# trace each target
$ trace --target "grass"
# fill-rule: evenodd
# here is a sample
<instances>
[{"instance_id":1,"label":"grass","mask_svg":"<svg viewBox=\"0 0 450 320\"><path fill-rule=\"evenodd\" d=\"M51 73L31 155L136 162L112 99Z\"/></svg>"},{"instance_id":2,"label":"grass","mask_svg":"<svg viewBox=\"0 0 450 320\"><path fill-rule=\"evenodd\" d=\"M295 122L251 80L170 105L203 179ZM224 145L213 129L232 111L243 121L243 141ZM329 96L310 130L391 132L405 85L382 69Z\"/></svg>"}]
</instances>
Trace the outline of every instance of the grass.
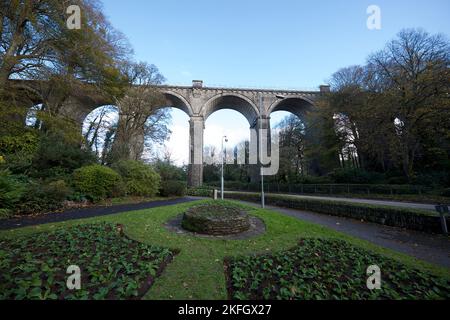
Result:
<instances>
[{"instance_id":1,"label":"grass","mask_svg":"<svg viewBox=\"0 0 450 320\"><path fill-rule=\"evenodd\" d=\"M134 204L146 202L151 202L169 200L178 198L180 197L145 197L130 196L126 197L119 197L102 200L94 204L93 206L109 206L127 204Z\"/></svg>"},{"instance_id":2,"label":"grass","mask_svg":"<svg viewBox=\"0 0 450 320\"><path fill-rule=\"evenodd\" d=\"M89 223L104 222L123 224L127 235L131 238L145 244L179 249L181 251L168 266L146 294L144 299L227 299L227 292L224 268L224 258L255 254L266 254L290 249L296 245L300 239L317 238L344 240L355 246L393 259L409 267L441 277L449 278L449 270L413 258L372 244L366 241L357 239L318 225L301 221L269 210L264 210L247 207L250 213L264 220L267 229L266 233L253 239L243 240L219 240L194 237L190 235L178 235L170 232L163 226L166 221L179 215L192 206L208 202L210 200L202 200L194 202L131 212L122 213L114 215L25 228L0 232L0 238L13 238L43 232L47 232L76 225Z\"/></svg>"}]
</instances>

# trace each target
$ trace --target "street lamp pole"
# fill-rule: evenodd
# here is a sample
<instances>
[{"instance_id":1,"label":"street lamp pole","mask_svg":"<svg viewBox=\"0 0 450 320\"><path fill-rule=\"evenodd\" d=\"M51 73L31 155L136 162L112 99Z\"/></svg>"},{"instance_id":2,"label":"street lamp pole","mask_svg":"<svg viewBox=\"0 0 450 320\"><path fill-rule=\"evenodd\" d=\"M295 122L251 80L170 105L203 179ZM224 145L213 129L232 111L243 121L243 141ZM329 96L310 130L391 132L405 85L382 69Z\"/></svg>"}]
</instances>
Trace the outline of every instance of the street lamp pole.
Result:
<instances>
[{"instance_id":1,"label":"street lamp pole","mask_svg":"<svg viewBox=\"0 0 450 320\"><path fill-rule=\"evenodd\" d=\"M228 142L227 136L223 136L222 139L222 145L221 168L221 199L224 200L224 141L227 142Z\"/></svg>"}]
</instances>

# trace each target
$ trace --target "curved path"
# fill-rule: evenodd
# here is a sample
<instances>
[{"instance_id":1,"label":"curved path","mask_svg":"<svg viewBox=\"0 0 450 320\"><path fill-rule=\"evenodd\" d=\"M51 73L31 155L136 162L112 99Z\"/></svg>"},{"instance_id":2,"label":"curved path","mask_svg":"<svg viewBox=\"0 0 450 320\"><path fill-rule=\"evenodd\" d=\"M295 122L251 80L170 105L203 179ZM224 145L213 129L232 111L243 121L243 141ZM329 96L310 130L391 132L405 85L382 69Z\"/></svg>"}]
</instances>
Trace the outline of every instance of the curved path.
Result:
<instances>
[{"instance_id":1,"label":"curved path","mask_svg":"<svg viewBox=\"0 0 450 320\"><path fill-rule=\"evenodd\" d=\"M134 211L172 205L198 200L198 199L187 197L183 198L148 202L133 204L128 204L109 206L95 207L79 209L75 209L57 213L52 213L39 216L27 216L19 218L0 220L0 230L6 230L50 223L53 223L86 218L109 215L123 212Z\"/></svg>"},{"instance_id":2,"label":"curved path","mask_svg":"<svg viewBox=\"0 0 450 320\"><path fill-rule=\"evenodd\" d=\"M394 250L414 257L434 264L450 268L450 238L444 235L430 234L372 223L341 217L278 207L272 206L266 206L266 208L298 219L318 224L355 237L366 240L380 246ZM240 201L246 204L259 207L255 203Z\"/></svg>"},{"instance_id":3,"label":"curved path","mask_svg":"<svg viewBox=\"0 0 450 320\"><path fill-rule=\"evenodd\" d=\"M271 193L266 193L266 195L275 195L295 197L306 199L310 199L332 201L345 202L367 204L389 206L406 208L428 210L435 211L435 205L431 204L419 203L398 201L384 200L379 200L359 198L332 197L328 196L319 196L301 195L293 194ZM230 193L235 191L227 191L223 194ZM246 192L239 192L240 193L246 193ZM247 192L250 193L254 192Z\"/></svg>"}]
</instances>

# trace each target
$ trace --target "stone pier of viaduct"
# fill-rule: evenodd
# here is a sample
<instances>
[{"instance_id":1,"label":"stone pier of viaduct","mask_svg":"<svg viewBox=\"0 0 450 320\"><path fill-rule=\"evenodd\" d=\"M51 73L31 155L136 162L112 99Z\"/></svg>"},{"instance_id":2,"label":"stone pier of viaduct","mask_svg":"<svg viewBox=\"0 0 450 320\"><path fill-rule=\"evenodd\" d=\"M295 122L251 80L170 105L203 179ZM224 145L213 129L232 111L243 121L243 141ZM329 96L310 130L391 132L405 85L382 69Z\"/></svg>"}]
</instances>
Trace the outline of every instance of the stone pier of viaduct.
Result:
<instances>
[{"instance_id":1,"label":"stone pier of viaduct","mask_svg":"<svg viewBox=\"0 0 450 320\"><path fill-rule=\"evenodd\" d=\"M329 86L320 86L320 90L314 91L279 90L261 89L208 87L204 86L202 81L193 81L192 86L179 86L163 85L158 87L167 99L167 105L162 107L172 107L184 111L190 118L190 144L188 182L189 186L201 186L203 179L203 133L206 121L210 115L219 110L226 109L232 109L242 114L248 121L250 129L270 129L270 114L276 111L286 111L301 117L312 108L320 95L329 91ZM61 113L82 125L88 114L97 108L111 103L93 94L75 94L62 105Z\"/></svg>"}]
</instances>

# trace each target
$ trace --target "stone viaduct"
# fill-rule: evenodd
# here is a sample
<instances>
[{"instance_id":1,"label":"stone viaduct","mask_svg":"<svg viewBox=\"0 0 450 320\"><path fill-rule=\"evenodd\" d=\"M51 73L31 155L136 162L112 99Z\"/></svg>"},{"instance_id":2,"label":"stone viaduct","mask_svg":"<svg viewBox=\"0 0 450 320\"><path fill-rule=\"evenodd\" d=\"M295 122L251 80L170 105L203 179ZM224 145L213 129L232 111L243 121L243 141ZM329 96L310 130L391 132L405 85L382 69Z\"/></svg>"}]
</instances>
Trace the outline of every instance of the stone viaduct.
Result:
<instances>
[{"instance_id":1,"label":"stone viaduct","mask_svg":"<svg viewBox=\"0 0 450 320\"><path fill-rule=\"evenodd\" d=\"M240 112L248 121L250 129L270 129L270 114L276 111L286 111L301 117L310 109L314 107L315 102L321 94L329 92L330 87L325 85L320 86L320 90L311 91L282 90L208 87L204 86L202 81L194 80L191 86L178 86L164 85L158 86L167 99L167 105L162 107L172 107L184 111L190 118L190 148L188 180L189 186L201 186L203 179L203 133L206 121L210 115L219 110L230 109ZM65 101L61 110L61 114L71 118L81 126L89 113L97 108L111 103L92 93L75 94Z\"/></svg>"}]
</instances>

